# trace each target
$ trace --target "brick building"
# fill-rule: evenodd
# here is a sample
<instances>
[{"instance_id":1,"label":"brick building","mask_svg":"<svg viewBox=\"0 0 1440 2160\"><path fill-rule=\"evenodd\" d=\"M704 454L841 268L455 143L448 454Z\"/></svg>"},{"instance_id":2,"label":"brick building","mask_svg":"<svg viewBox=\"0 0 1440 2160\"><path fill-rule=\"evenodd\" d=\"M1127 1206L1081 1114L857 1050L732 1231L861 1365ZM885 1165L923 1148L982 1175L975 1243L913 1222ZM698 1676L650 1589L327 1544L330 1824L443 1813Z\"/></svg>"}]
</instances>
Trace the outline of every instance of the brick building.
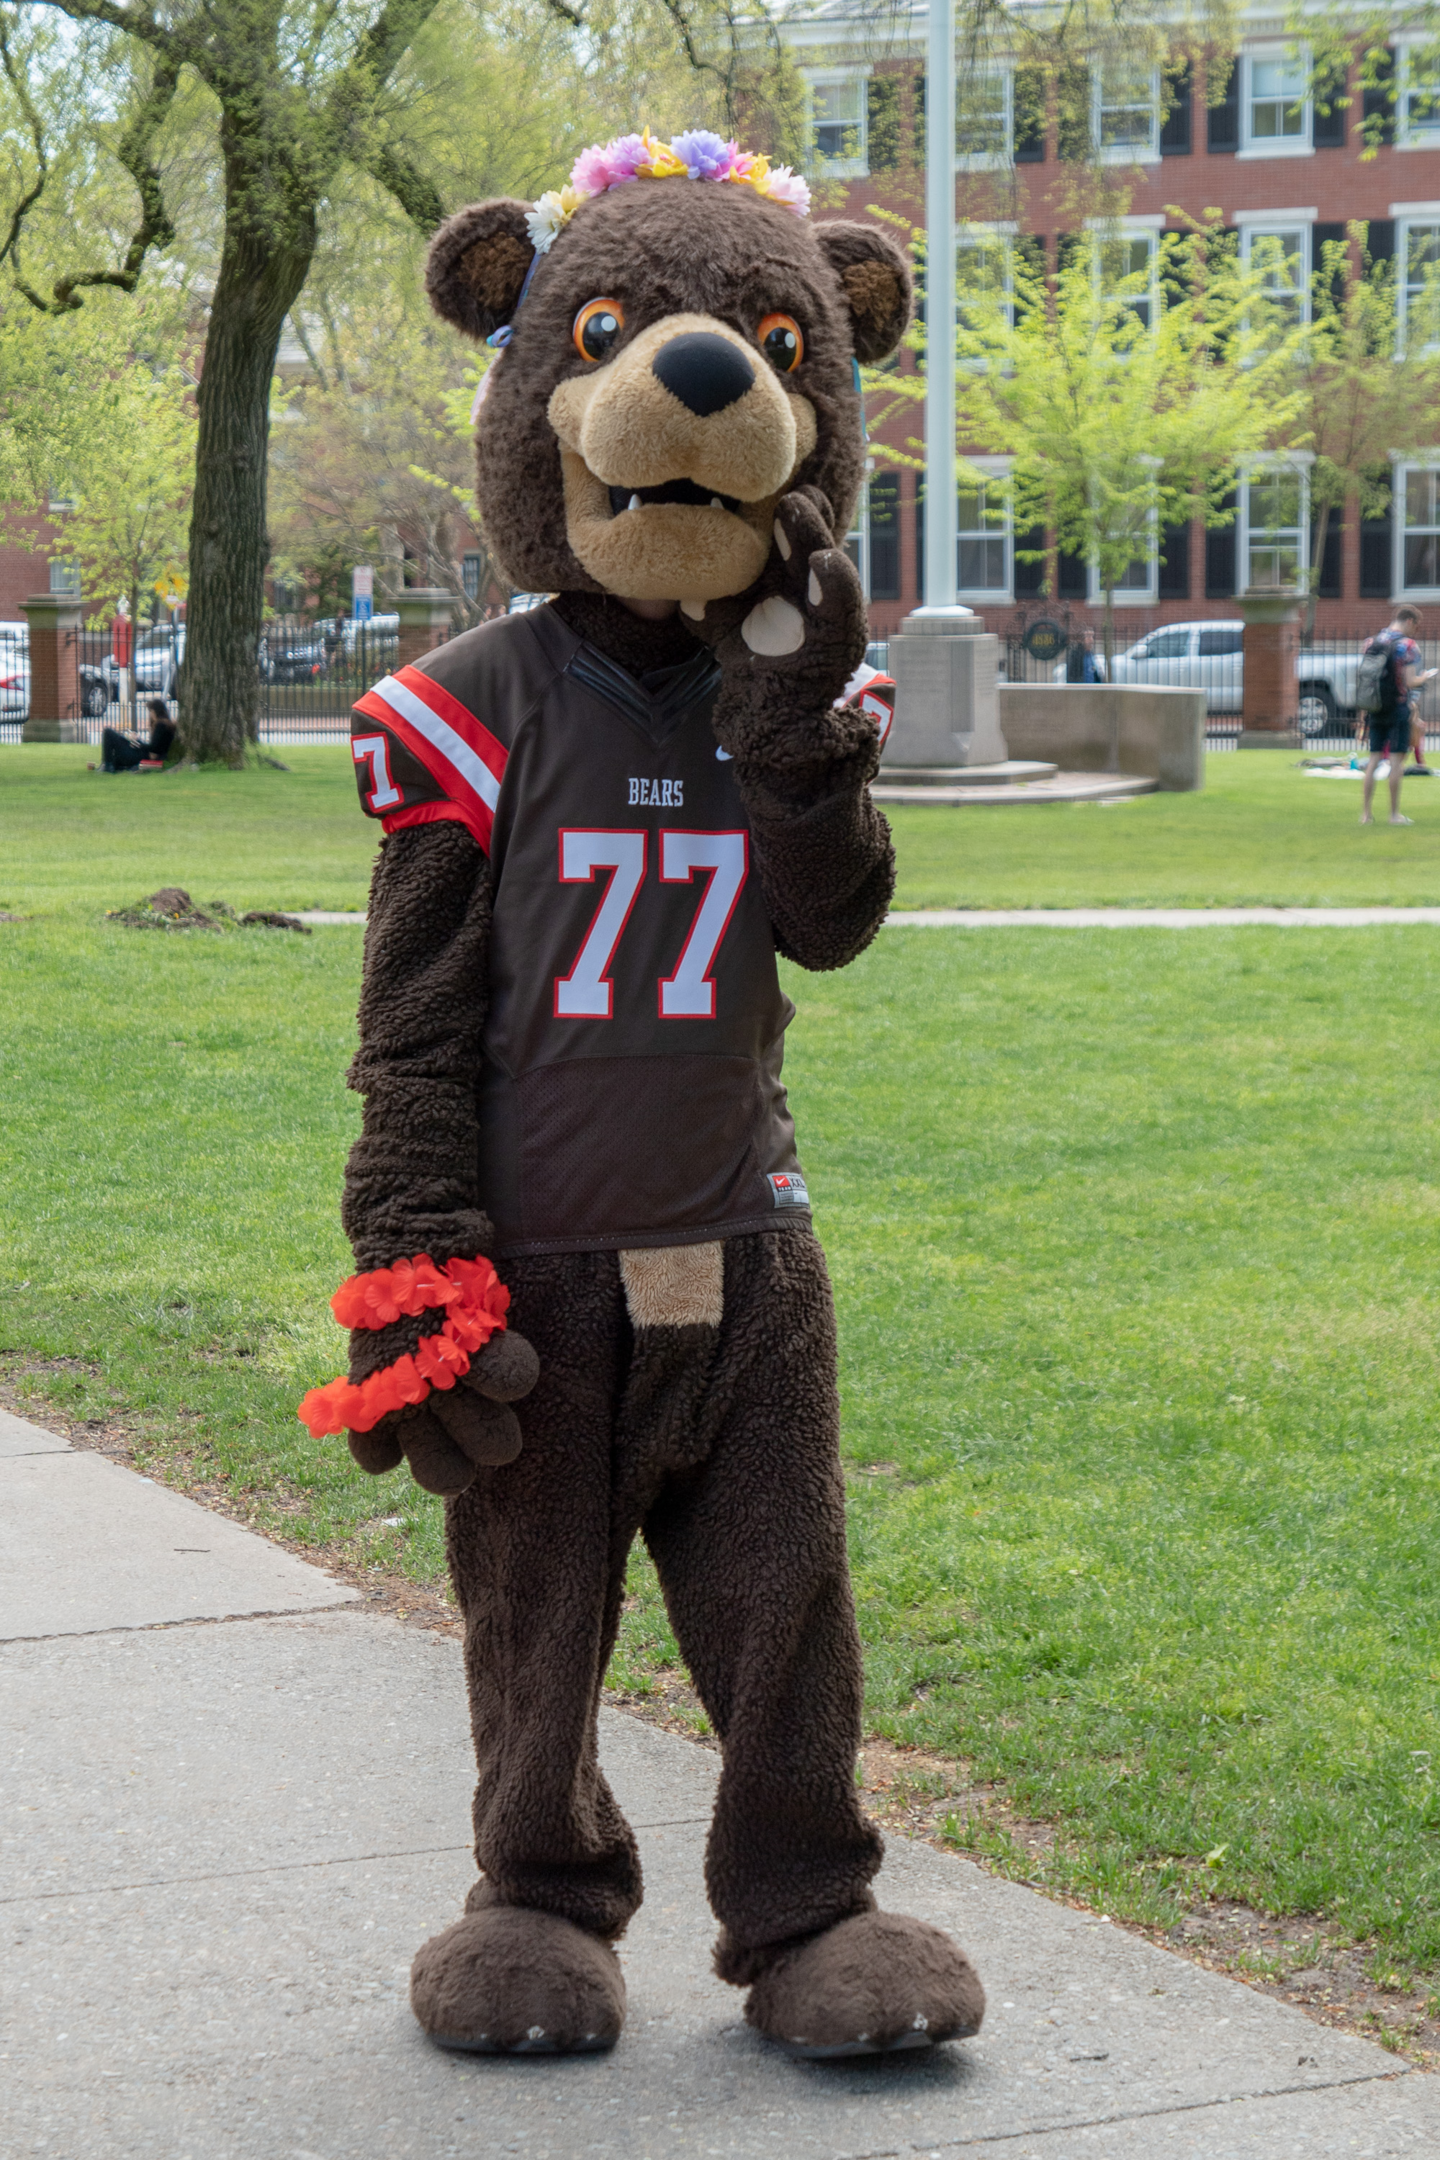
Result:
<instances>
[{"instance_id":1,"label":"brick building","mask_svg":"<svg viewBox=\"0 0 1440 2160\"><path fill-rule=\"evenodd\" d=\"M1054 83L998 57L957 67L957 279L1005 280L1013 251L1023 245L1050 265L1082 233L1122 242L1128 270L1144 271L1162 232L1218 208L1247 260L1262 239L1275 282L1308 314L1310 273L1326 240L1343 240L1349 221L1366 222L1371 259L1395 262L1401 309L1440 257L1440 72L1421 34L1393 37L1382 65L1393 88L1362 86L1356 59L1313 96L1310 59L1288 45L1285 19L1243 10L1236 57L1177 59L1169 67L1106 63L1071 71L1062 97ZM784 33L808 82L818 214L863 214L876 205L923 225L924 7L878 25L840 4L789 24ZM1311 555L1306 458L1241 481L1233 526L1176 528L1164 534L1117 603L1136 635L1160 621L1234 615L1235 592ZM1330 526L1320 573L1316 635L1349 638L1371 630L1391 597L1440 604L1440 447L1394 460L1391 512L1362 522L1356 501ZM1063 555L1021 563L999 490L964 486L960 495L959 596L1002 634L1039 612L1098 623L1098 597L1086 562ZM875 635L886 636L922 597L917 474L876 463L852 545L867 579ZM897 443L924 431L918 404L896 434ZM1225 80L1217 103L1209 96L1208 71ZM1381 145L1366 157L1365 126ZM998 475L1004 459L981 460Z\"/></svg>"}]
</instances>

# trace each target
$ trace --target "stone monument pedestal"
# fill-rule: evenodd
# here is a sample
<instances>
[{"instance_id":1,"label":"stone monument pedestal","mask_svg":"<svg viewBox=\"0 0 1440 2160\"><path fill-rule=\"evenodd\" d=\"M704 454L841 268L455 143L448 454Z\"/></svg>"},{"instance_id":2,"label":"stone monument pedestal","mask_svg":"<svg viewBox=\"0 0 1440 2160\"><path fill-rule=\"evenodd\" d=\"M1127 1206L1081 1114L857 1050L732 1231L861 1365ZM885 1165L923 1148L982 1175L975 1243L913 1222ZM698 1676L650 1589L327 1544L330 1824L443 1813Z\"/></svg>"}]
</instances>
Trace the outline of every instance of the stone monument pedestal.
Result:
<instances>
[{"instance_id":1,"label":"stone monument pedestal","mask_svg":"<svg viewBox=\"0 0 1440 2160\"><path fill-rule=\"evenodd\" d=\"M951 769L1002 764L1009 756L1000 726L997 681L1000 639L986 631L983 619L964 606L914 610L889 642L890 670L896 681L895 715L882 762L885 770L919 767Z\"/></svg>"},{"instance_id":2,"label":"stone monument pedestal","mask_svg":"<svg viewBox=\"0 0 1440 2160\"><path fill-rule=\"evenodd\" d=\"M1299 728L1298 658L1300 598L1292 589L1251 587L1238 597L1237 604L1244 621L1242 724L1238 748L1300 748L1305 742Z\"/></svg>"}]
</instances>

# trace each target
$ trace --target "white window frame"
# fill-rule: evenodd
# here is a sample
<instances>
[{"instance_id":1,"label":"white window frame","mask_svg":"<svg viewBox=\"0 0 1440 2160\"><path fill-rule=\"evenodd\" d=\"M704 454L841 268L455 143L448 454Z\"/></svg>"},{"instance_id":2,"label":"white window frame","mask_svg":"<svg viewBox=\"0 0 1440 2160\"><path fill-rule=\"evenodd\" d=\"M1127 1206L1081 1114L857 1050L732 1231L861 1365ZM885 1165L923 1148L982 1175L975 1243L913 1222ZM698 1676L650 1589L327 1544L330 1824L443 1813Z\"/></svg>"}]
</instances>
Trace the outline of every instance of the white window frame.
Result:
<instances>
[{"instance_id":1,"label":"white window frame","mask_svg":"<svg viewBox=\"0 0 1440 2160\"><path fill-rule=\"evenodd\" d=\"M973 601L994 605L1014 603L1014 552L1013 505L1007 487L1003 492L1003 520L999 527L966 530L957 523L957 598L968 604ZM959 587L959 544L966 537L992 540L1000 538L1003 549L1004 584L1002 588ZM1007 479L1014 463L1010 456L975 455L964 458L964 464L980 476L982 484ZM968 475L963 472L957 476L957 493L965 485Z\"/></svg>"},{"instance_id":2,"label":"white window frame","mask_svg":"<svg viewBox=\"0 0 1440 2160\"><path fill-rule=\"evenodd\" d=\"M1237 517L1237 592L1243 592L1252 585L1250 561L1252 530L1250 515L1250 493L1252 480L1276 472L1295 471L1300 483L1300 521L1297 530L1297 581L1294 589L1298 596L1307 593L1310 568L1310 498L1309 473L1315 459L1312 452L1295 451L1280 455L1250 459L1243 462L1239 473ZM1261 527L1260 531L1279 531L1291 528Z\"/></svg>"},{"instance_id":3,"label":"white window frame","mask_svg":"<svg viewBox=\"0 0 1440 2160\"><path fill-rule=\"evenodd\" d=\"M1440 584L1425 586L1404 584L1405 539L1408 528L1405 522L1406 477L1413 471L1431 471L1440 479L1440 447L1417 451L1408 455L1392 454L1392 592L1409 600L1440 601ZM1422 527L1414 530L1429 532L1438 528Z\"/></svg>"},{"instance_id":4,"label":"white window frame","mask_svg":"<svg viewBox=\"0 0 1440 2160\"><path fill-rule=\"evenodd\" d=\"M829 178L863 178L868 176L868 85L871 69L849 67L806 71L807 99L807 139L811 143L813 168L818 175ZM815 147L815 91L851 84L859 84L858 113L858 132L859 154L853 158L824 158Z\"/></svg>"},{"instance_id":5,"label":"white window frame","mask_svg":"<svg viewBox=\"0 0 1440 2160\"><path fill-rule=\"evenodd\" d=\"M1159 276L1160 238L1166 221L1163 212L1113 220L1087 220L1087 231L1091 240L1092 271L1097 299L1103 302L1105 291L1102 250L1107 243L1131 243L1144 239L1149 245L1150 285L1149 293L1150 329L1155 327L1160 301Z\"/></svg>"},{"instance_id":6,"label":"white window frame","mask_svg":"<svg viewBox=\"0 0 1440 2160\"><path fill-rule=\"evenodd\" d=\"M1251 266L1254 238L1285 237L1295 233L1302 236L1299 323L1309 324L1312 313L1313 229L1316 214L1312 208L1301 211L1287 210L1242 212L1237 214L1235 221L1241 230L1241 255L1244 268Z\"/></svg>"},{"instance_id":7,"label":"white window frame","mask_svg":"<svg viewBox=\"0 0 1440 2160\"><path fill-rule=\"evenodd\" d=\"M1002 143L999 151L961 152L957 140L956 172L995 171L1007 169L1013 162L1014 138L1014 114L1013 110L1014 82L1013 69L1006 63L974 70L974 74L993 75L1000 81L1001 89ZM955 101L957 136L961 115L960 84L957 78Z\"/></svg>"},{"instance_id":8,"label":"white window frame","mask_svg":"<svg viewBox=\"0 0 1440 2160\"><path fill-rule=\"evenodd\" d=\"M1440 202L1427 211L1421 206L1391 206L1391 214L1396 217L1397 228L1396 263L1397 357L1403 356L1407 344L1410 289L1411 285L1409 260L1412 229L1417 227L1440 233ZM1432 340L1427 350L1434 352L1438 345Z\"/></svg>"},{"instance_id":9,"label":"white window frame","mask_svg":"<svg viewBox=\"0 0 1440 2160\"><path fill-rule=\"evenodd\" d=\"M1014 220L990 223L970 222L958 227L956 234L956 322L958 328L965 301L961 265L964 252L993 248L1000 251L1005 314L1012 327L1014 322L1014 282L1013 277L1014 249L1017 227ZM960 363L971 372L983 371L989 364L980 358Z\"/></svg>"},{"instance_id":10,"label":"white window frame","mask_svg":"<svg viewBox=\"0 0 1440 2160\"><path fill-rule=\"evenodd\" d=\"M1402 36L1395 40L1397 81L1394 114L1394 148L1408 150L1434 150L1440 147L1440 114L1426 127L1412 128L1409 121L1408 104L1411 87L1411 53L1430 50L1436 53L1435 89L1440 97L1440 41L1424 38L1407 38Z\"/></svg>"},{"instance_id":11,"label":"white window frame","mask_svg":"<svg viewBox=\"0 0 1440 2160\"><path fill-rule=\"evenodd\" d=\"M1104 144L1102 133L1104 112L1108 110L1140 110L1140 106L1106 102L1104 92L1105 67L1102 60L1092 68L1091 91L1091 141L1098 162L1111 165L1137 165L1160 162L1161 100L1160 71L1158 65L1149 71L1150 96L1149 101L1150 131L1146 144Z\"/></svg>"},{"instance_id":12,"label":"white window frame","mask_svg":"<svg viewBox=\"0 0 1440 2160\"><path fill-rule=\"evenodd\" d=\"M1314 155L1313 132L1313 100L1308 85L1311 68L1311 56L1308 48L1296 49L1286 43L1249 46L1241 55L1241 143L1237 154L1240 160ZM1253 137L1252 122L1254 101L1253 80L1255 64L1276 64L1292 67L1308 84L1301 104L1301 125L1299 133L1292 137Z\"/></svg>"},{"instance_id":13,"label":"white window frame","mask_svg":"<svg viewBox=\"0 0 1440 2160\"><path fill-rule=\"evenodd\" d=\"M1158 604L1159 548L1159 528L1158 505L1152 505L1148 518L1148 545L1145 552L1147 575L1144 587L1130 586L1115 589L1112 605L1117 609L1134 606L1153 606ZM1103 604L1105 595L1097 560L1093 556L1088 563L1088 596L1091 606ZM1142 458L1141 462L1158 469L1160 460Z\"/></svg>"}]
</instances>

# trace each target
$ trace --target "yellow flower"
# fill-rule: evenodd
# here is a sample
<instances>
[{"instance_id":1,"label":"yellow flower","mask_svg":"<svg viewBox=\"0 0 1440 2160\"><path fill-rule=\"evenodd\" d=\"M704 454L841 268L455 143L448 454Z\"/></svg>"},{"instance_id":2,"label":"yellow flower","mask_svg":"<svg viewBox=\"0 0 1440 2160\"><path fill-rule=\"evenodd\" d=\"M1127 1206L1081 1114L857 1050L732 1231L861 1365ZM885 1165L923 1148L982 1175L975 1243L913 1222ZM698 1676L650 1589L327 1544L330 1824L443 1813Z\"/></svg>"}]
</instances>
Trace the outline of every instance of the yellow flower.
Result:
<instances>
[{"instance_id":1,"label":"yellow flower","mask_svg":"<svg viewBox=\"0 0 1440 2160\"><path fill-rule=\"evenodd\" d=\"M668 145L657 141L646 126L641 136L647 152L647 161L637 167L637 176L654 178L684 176L687 168Z\"/></svg>"}]
</instances>

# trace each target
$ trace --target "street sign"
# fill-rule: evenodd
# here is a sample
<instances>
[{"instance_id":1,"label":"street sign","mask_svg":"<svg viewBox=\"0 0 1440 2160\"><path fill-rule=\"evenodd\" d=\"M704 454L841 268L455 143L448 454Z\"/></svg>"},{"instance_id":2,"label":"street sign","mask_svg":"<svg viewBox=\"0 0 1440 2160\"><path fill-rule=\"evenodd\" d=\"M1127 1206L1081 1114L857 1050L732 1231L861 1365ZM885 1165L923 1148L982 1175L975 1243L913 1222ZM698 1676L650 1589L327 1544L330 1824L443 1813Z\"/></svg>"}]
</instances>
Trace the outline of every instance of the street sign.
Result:
<instances>
[{"instance_id":1,"label":"street sign","mask_svg":"<svg viewBox=\"0 0 1440 2160\"><path fill-rule=\"evenodd\" d=\"M355 566L352 570L352 619L357 622L369 622L373 615L373 566Z\"/></svg>"}]
</instances>

